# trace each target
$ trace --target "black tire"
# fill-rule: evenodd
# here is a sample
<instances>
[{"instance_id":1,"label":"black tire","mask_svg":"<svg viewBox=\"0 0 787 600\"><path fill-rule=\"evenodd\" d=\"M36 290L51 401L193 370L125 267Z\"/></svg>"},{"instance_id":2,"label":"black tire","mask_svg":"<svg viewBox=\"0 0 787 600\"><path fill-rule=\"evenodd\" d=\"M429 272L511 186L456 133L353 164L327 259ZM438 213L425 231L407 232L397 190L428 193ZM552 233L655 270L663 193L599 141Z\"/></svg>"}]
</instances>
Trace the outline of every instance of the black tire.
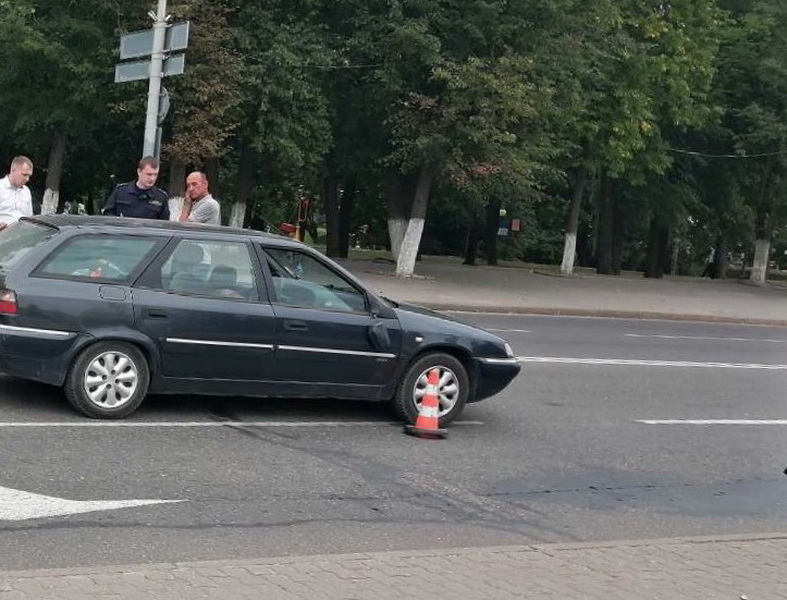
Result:
<instances>
[{"instance_id":1,"label":"black tire","mask_svg":"<svg viewBox=\"0 0 787 600\"><path fill-rule=\"evenodd\" d=\"M127 416L137 409L146 396L149 383L149 367L147 361L138 348L131 344L120 341L103 341L90 346L80 353L70 368L64 387L65 396L74 408L88 417L102 419L119 419Z\"/></svg>"},{"instance_id":2,"label":"black tire","mask_svg":"<svg viewBox=\"0 0 787 600\"><path fill-rule=\"evenodd\" d=\"M439 402L439 427L446 426L460 415L468 399L470 392L470 380L463 364L456 357L440 352L433 352L422 356L413 362L407 370L392 401L392 408L397 415L407 423L414 423L420 409L420 400L425 388L427 375L431 369L435 368L439 370L438 398Z\"/></svg>"}]
</instances>

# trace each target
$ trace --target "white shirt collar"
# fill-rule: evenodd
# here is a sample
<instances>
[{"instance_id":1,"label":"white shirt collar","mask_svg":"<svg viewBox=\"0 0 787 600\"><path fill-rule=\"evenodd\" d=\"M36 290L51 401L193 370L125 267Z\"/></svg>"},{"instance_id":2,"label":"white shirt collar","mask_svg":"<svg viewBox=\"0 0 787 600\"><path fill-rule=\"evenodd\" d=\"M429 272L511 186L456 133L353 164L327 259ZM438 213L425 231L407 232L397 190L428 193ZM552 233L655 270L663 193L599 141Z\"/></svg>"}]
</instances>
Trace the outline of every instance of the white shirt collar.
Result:
<instances>
[{"instance_id":1,"label":"white shirt collar","mask_svg":"<svg viewBox=\"0 0 787 600\"><path fill-rule=\"evenodd\" d=\"M20 187L16 187L12 185L10 181L10 177L7 175L0 180L0 185L10 190L15 191L25 190L27 187L25 184Z\"/></svg>"}]
</instances>

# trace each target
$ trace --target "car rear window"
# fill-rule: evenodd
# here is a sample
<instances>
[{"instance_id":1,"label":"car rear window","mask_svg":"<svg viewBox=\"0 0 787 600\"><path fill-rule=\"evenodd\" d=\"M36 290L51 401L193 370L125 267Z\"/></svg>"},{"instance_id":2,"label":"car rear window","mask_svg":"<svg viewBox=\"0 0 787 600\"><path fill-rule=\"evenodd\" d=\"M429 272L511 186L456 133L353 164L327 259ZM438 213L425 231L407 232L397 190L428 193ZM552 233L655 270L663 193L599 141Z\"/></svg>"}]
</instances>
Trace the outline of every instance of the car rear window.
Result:
<instances>
[{"instance_id":1,"label":"car rear window","mask_svg":"<svg viewBox=\"0 0 787 600\"><path fill-rule=\"evenodd\" d=\"M108 281L125 281L150 254L155 247L163 244L163 240L134 236L108 235L78 235L70 239L57 248L36 271L36 275L60 278L87 278Z\"/></svg>"},{"instance_id":2,"label":"car rear window","mask_svg":"<svg viewBox=\"0 0 787 600\"><path fill-rule=\"evenodd\" d=\"M0 232L0 268L6 268L11 266L24 256L31 249L59 232L53 227L22 220L8 226Z\"/></svg>"}]
</instances>

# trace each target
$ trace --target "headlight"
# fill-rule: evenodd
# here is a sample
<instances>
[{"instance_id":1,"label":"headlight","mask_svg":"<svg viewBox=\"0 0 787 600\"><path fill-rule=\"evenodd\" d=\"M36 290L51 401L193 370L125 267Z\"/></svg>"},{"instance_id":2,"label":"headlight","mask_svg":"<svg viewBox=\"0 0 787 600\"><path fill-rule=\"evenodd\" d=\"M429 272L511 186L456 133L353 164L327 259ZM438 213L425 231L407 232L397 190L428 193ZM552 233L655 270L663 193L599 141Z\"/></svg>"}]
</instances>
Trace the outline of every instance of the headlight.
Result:
<instances>
[{"instance_id":1,"label":"headlight","mask_svg":"<svg viewBox=\"0 0 787 600\"><path fill-rule=\"evenodd\" d=\"M513 351L509 343L506 342L504 345L507 357L512 358L515 356Z\"/></svg>"}]
</instances>

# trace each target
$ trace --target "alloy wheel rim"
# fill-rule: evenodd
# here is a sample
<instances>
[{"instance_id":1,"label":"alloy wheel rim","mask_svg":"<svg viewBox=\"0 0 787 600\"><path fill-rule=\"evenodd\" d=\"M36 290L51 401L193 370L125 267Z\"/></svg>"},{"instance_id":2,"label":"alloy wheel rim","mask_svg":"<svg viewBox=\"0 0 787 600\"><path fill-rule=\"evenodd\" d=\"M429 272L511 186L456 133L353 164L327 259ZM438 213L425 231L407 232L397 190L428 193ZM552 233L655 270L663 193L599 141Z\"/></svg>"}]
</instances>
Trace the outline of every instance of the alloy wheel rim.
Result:
<instances>
[{"instance_id":1,"label":"alloy wheel rim","mask_svg":"<svg viewBox=\"0 0 787 600\"><path fill-rule=\"evenodd\" d=\"M122 352L110 351L96 356L89 364L85 370L83 383L85 392L87 396L93 404L101 408L116 409L128 403L133 398L139 383L139 373L136 365L130 357Z\"/></svg>"},{"instance_id":2,"label":"alloy wheel rim","mask_svg":"<svg viewBox=\"0 0 787 600\"><path fill-rule=\"evenodd\" d=\"M458 379L454 372L449 368L442 366L435 366L424 370L416 379L413 390L413 398L417 410L420 410L421 403L422 399L426 392L426 388L428 383L428 376L432 369L437 368L439 372L438 383L438 417L442 417L449 413L454 407L459 398L460 391L461 391Z\"/></svg>"}]
</instances>

